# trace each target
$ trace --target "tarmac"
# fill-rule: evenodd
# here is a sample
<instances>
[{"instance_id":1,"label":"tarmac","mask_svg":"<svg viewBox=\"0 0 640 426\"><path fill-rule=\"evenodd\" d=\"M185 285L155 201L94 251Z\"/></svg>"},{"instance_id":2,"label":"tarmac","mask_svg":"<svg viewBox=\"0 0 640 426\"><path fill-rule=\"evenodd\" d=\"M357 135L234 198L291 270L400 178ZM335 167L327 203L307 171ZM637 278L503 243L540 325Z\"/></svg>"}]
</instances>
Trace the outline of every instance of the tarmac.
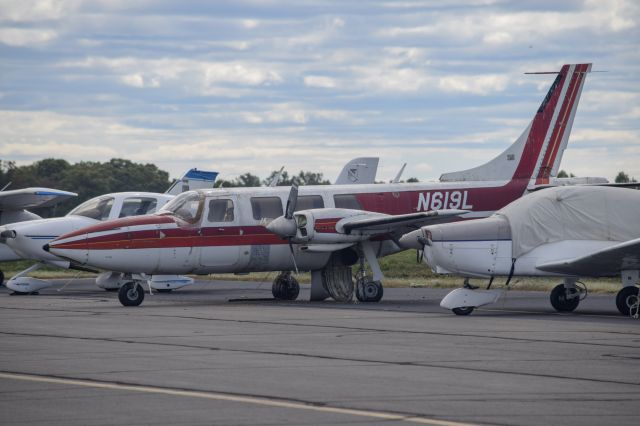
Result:
<instances>
[{"instance_id":1,"label":"tarmac","mask_svg":"<svg viewBox=\"0 0 640 426\"><path fill-rule=\"evenodd\" d=\"M89 279L62 281L34 296L10 296L7 288L0 288L0 424L95 425L167 424L178 425L290 425L421 424L448 426L475 424L514 425L638 425L640 418L640 321L617 314L613 295L590 295L573 314L558 314L550 307L547 293L510 291L497 304L478 309L470 316L458 317L438 306L447 289L387 288L381 304L308 302L308 287L303 286L299 300L293 302L271 301L270 283L218 281L198 281L195 285L167 294L147 295L142 307L121 307L115 294L98 289Z\"/></svg>"}]
</instances>

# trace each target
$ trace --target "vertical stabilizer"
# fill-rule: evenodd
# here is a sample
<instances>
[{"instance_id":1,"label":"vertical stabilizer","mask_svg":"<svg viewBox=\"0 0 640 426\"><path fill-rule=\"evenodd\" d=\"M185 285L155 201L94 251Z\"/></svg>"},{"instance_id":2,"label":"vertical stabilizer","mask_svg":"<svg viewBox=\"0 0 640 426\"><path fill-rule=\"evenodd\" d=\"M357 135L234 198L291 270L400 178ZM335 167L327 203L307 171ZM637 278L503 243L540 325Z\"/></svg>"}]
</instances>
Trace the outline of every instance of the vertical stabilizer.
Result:
<instances>
[{"instance_id":1,"label":"vertical stabilizer","mask_svg":"<svg viewBox=\"0 0 640 426\"><path fill-rule=\"evenodd\" d=\"M439 181L505 181L517 179L535 179L535 184L548 183L549 178L557 174L562 156L567 144L586 74L591 71L591 64L565 64L559 72L533 74L558 74L531 122L517 140L501 154L483 165L467 170L443 174Z\"/></svg>"},{"instance_id":2,"label":"vertical stabilizer","mask_svg":"<svg viewBox=\"0 0 640 426\"><path fill-rule=\"evenodd\" d=\"M379 160L377 157L363 157L361 158L356 158L348 162L343 168L335 182L335 184L374 184Z\"/></svg>"},{"instance_id":3,"label":"vertical stabilizer","mask_svg":"<svg viewBox=\"0 0 640 426\"><path fill-rule=\"evenodd\" d=\"M180 178L173 182L173 184L165 192L166 194L177 195L183 192L191 190L212 188L219 172L202 171L195 168L189 170Z\"/></svg>"}]
</instances>

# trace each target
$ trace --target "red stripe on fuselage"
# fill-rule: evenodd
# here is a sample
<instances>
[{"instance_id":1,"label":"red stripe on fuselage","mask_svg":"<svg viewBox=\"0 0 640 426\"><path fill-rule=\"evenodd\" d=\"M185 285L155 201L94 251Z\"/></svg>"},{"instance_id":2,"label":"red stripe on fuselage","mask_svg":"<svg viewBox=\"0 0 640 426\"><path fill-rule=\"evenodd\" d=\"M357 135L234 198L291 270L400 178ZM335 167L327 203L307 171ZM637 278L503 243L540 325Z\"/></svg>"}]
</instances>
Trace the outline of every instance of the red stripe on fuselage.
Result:
<instances>
[{"instance_id":1,"label":"red stripe on fuselage","mask_svg":"<svg viewBox=\"0 0 640 426\"><path fill-rule=\"evenodd\" d=\"M87 239L76 242L57 244L51 246L56 249L108 250L121 249L144 249L167 248L221 246L257 245L274 244L286 244L287 242L261 226L235 227L220 228L216 227L202 228L200 233L200 228L180 228L168 230L145 230L129 232L121 232L93 237L89 235Z\"/></svg>"},{"instance_id":2,"label":"red stripe on fuselage","mask_svg":"<svg viewBox=\"0 0 640 426\"><path fill-rule=\"evenodd\" d=\"M135 216L110 220L97 224L93 225L65 234L57 239L68 238L89 233L102 232L124 227L157 224L175 223L175 217L168 215L154 215Z\"/></svg>"}]
</instances>

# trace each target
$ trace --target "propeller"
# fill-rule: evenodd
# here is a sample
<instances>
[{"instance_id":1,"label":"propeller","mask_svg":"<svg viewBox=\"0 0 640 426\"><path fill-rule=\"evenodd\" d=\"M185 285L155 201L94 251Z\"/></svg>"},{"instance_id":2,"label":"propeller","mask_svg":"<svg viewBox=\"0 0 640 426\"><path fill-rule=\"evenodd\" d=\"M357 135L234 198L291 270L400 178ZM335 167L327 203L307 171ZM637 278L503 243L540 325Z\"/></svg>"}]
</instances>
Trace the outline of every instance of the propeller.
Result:
<instances>
[{"instance_id":1,"label":"propeller","mask_svg":"<svg viewBox=\"0 0 640 426\"><path fill-rule=\"evenodd\" d=\"M298 193L298 185L294 183L291 188L287 201L284 216L281 216L275 219L265 226L270 231L284 239L287 239L296 274L298 274L298 270L294 252L292 239L296 236L297 230L297 226L294 218L293 217L297 203Z\"/></svg>"}]
</instances>

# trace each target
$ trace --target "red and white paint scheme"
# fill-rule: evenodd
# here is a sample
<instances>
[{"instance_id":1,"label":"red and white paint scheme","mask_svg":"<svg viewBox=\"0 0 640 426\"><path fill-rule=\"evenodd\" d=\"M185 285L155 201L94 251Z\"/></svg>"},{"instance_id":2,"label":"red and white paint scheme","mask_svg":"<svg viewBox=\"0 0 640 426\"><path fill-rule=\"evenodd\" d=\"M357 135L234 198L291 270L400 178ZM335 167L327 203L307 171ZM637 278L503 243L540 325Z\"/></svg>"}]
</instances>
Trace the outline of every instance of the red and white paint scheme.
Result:
<instances>
[{"instance_id":1,"label":"red and white paint scheme","mask_svg":"<svg viewBox=\"0 0 640 426\"><path fill-rule=\"evenodd\" d=\"M282 216L293 217L284 204L292 198L284 187L218 189L187 192L174 199L159 214L109 221L64 235L51 242L47 248L53 253L84 265L127 273L158 274L205 274L217 272L288 271L296 269L312 271L312 299L321 299L329 295L336 298L336 288L328 277L348 274L342 270L365 258L372 264L368 251L378 257L403 250L396 242L409 224L427 223L438 216L433 211L450 210L454 216L466 211L465 218L485 217L523 195L527 190L555 175L569 136L586 74L591 70L591 64L563 65L530 124L520 137L500 155L483 165L469 170L442 175L438 183L303 186L296 195L298 209L319 217L312 227L316 235L326 234L345 235L350 233L339 226L345 215L362 215L362 221L375 220L403 225L386 227L379 232L369 232L366 240L349 241L345 238L337 238L321 244L298 242L266 228L269 223ZM290 298L290 292L282 291L298 284L286 273L274 282L275 297ZM134 297L138 287L132 282L128 289ZM410 216L423 212L427 215Z\"/></svg>"}]
</instances>

